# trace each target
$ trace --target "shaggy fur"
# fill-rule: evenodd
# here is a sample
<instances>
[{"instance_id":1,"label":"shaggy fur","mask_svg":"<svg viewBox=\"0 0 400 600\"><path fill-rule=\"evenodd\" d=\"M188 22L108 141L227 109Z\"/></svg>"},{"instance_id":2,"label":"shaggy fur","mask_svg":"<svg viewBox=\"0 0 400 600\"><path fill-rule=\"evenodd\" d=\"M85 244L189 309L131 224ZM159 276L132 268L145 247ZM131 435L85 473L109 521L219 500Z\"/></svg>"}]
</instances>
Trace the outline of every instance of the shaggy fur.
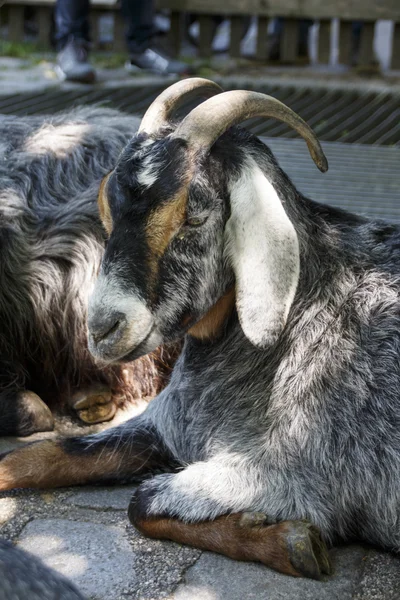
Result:
<instances>
[{"instance_id":1,"label":"shaggy fur","mask_svg":"<svg viewBox=\"0 0 400 600\"><path fill-rule=\"evenodd\" d=\"M110 386L117 404L144 396L152 396L159 390L167 369L167 354L144 358L124 369L97 365L87 350L86 333L87 297L91 290L104 247L105 235L98 217L96 199L101 179L114 165L123 147L139 126L137 120L114 111L97 108L82 108L75 111L50 117L1 117L0 122L0 434L28 434L35 430L34 424L18 402L18 393L26 389L34 391L52 408L65 407L73 393L96 382Z\"/></svg>"}]
</instances>

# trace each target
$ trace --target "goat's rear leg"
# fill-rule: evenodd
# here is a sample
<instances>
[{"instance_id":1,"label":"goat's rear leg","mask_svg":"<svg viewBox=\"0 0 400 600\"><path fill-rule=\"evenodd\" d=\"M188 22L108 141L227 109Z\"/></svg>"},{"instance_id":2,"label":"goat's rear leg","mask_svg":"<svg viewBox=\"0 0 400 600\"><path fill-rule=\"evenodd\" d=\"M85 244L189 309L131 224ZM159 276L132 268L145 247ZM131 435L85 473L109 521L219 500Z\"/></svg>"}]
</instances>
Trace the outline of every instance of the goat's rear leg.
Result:
<instances>
[{"instance_id":1,"label":"goat's rear leg","mask_svg":"<svg viewBox=\"0 0 400 600\"><path fill-rule=\"evenodd\" d=\"M145 420L142 415L114 428L94 435L36 442L0 456L0 491L16 488L49 488L103 482L115 482L124 483L141 479L150 473L175 469L177 464L154 427Z\"/></svg>"},{"instance_id":2,"label":"goat's rear leg","mask_svg":"<svg viewBox=\"0 0 400 600\"><path fill-rule=\"evenodd\" d=\"M146 536L173 540L203 549L217 552L238 560L258 561L280 572L294 576L303 576L320 579L322 575L330 573L330 564L326 547L316 528L303 521L287 521L271 524L265 514L247 512L248 508L257 504L258 490L255 488L250 465L244 471L233 464L223 464L223 460L214 459L204 462L194 463L178 473L160 475L144 483L139 487L130 504L129 519Z\"/></svg>"},{"instance_id":3,"label":"goat's rear leg","mask_svg":"<svg viewBox=\"0 0 400 600\"><path fill-rule=\"evenodd\" d=\"M38 395L31 391L25 390L8 390L0 393L0 435L27 436L37 432L52 431L54 428L54 421L50 410Z\"/></svg>"},{"instance_id":4,"label":"goat's rear leg","mask_svg":"<svg viewBox=\"0 0 400 600\"><path fill-rule=\"evenodd\" d=\"M308 523L300 521L288 521L268 525L268 517L261 513L240 513L223 516L211 521L196 523L185 523L176 519L164 517L146 516L146 505L142 501L140 487L130 503L129 516L133 525L146 536L158 539L166 539L189 545L203 550L214 551L236 560L260 562L275 570L288 575L299 577L306 577L319 580L323 574L331 574L329 555L317 529Z\"/></svg>"}]
</instances>

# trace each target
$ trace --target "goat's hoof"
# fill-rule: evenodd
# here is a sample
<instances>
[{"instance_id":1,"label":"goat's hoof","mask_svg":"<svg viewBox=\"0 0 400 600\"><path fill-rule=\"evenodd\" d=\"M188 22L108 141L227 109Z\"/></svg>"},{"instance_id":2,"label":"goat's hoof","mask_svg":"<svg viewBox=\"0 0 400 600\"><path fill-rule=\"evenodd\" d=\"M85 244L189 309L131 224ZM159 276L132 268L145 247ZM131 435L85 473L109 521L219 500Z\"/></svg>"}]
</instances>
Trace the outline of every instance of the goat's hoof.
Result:
<instances>
[{"instance_id":1,"label":"goat's hoof","mask_svg":"<svg viewBox=\"0 0 400 600\"><path fill-rule=\"evenodd\" d=\"M321 537L319 530L308 522L302 521L289 521L285 523L287 527L286 540L287 548L290 561L295 570L301 575L313 579L320 580L323 575L331 575L333 572L327 548Z\"/></svg>"},{"instance_id":2,"label":"goat's hoof","mask_svg":"<svg viewBox=\"0 0 400 600\"><path fill-rule=\"evenodd\" d=\"M53 431L54 427L54 420L51 412L49 408L37 394L31 391L26 390L19 393L17 398L19 418L20 417L17 429L16 434L20 436L27 436L39 432Z\"/></svg>"},{"instance_id":3,"label":"goat's hoof","mask_svg":"<svg viewBox=\"0 0 400 600\"><path fill-rule=\"evenodd\" d=\"M112 394L109 388L105 386L98 385L85 390L81 390L72 396L72 407L76 412L81 421L88 424L94 424L111 420L114 416L117 408L112 399Z\"/></svg>"}]
</instances>

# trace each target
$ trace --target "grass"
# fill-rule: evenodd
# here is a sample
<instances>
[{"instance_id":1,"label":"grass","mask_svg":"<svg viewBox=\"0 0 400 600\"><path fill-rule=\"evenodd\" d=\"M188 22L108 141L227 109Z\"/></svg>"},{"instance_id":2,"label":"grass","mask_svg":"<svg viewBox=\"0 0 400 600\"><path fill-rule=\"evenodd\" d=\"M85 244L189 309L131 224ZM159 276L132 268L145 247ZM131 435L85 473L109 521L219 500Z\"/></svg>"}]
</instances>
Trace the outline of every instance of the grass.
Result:
<instances>
[{"instance_id":1,"label":"grass","mask_svg":"<svg viewBox=\"0 0 400 600\"><path fill-rule=\"evenodd\" d=\"M49 50L49 46L45 47L36 42L13 42L5 40L0 40L0 57L8 57L20 59L26 61L17 65L18 70L28 69L45 61L54 61L56 55L54 51ZM114 70L122 68L128 58L128 54L110 51L94 51L90 53L90 61L95 68ZM212 59L200 59L197 57L184 57L183 61L194 67L196 75L208 78L213 78L217 73L221 73L222 69L213 65ZM0 70L7 70L8 66L0 67Z\"/></svg>"},{"instance_id":2,"label":"grass","mask_svg":"<svg viewBox=\"0 0 400 600\"><path fill-rule=\"evenodd\" d=\"M127 59L127 53L97 53L95 52L90 55L90 60L94 67L108 69L117 69L123 67Z\"/></svg>"},{"instance_id":3,"label":"grass","mask_svg":"<svg viewBox=\"0 0 400 600\"><path fill-rule=\"evenodd\" d=\"M5 40L0 40L0 55L3 56L23 59L27 59L31 60L33 58L32 55L42 51L45 49L38 44L33 42L13 42Z\"/></svg>"}]
</instances>

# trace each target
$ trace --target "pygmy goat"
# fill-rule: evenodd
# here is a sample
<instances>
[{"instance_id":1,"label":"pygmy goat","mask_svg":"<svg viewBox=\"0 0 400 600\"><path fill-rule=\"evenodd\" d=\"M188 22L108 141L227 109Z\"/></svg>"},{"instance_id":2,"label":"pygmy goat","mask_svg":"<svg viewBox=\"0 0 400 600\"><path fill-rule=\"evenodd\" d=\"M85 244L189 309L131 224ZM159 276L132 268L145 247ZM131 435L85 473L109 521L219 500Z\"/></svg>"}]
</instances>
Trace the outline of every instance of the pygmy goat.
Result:
<instances>
[{"instance_id":1,"label":"pygmy goat","mask_svg":"<svg viewBox=\"0 0 400 600\"><path fill-rule=\"evenodd\" d=\"M87 299L103 254L105 234L98 215L96 199L101 179L115 164L119 154L138 126L137 120L114 111L95 108L84 108L53 117L1 117L0 123L0 435L24 435L53 428L53 417L48 407L71 409L85 422L92 423L112 419L117 406L130 399L154 395L160 388L164 372L160 355L142 359L131 366L98 367L87 349Z\"/></svg>"},{"instance_id":2,"label":"pygmy goat","mask_svg":"<svg viewBox=\"0 0 400 600\"><path fill-rule=\"evenodd\" d=\"M256 560L290 575L318 577L331 570L325 543L356 538L395 550L400 550L400 227L371 220L310 201L297 191L265 145L247 131L231 126L253 116L275 117L287 123L303 136L318 167L326 171L327 163L314 133L295 113L275 99L255 92L235 91L215 95L191 111L176 127L167 122L173 109L190 91L202 89L200 80L188 80L169 88L147 112L139 129L103 182L99 202L109 238L99 275L89 305L90 352L101 359L124 363L156 348L161 343L184 338L184 347L167 386L139 417L98 435L37 443L4 456L0 462L0 489L59 486L109 480L124 481L156 475L140 484L128 510L132 523L147 536L176 540L244 560Z\"/></svg>"}]
</instances>

